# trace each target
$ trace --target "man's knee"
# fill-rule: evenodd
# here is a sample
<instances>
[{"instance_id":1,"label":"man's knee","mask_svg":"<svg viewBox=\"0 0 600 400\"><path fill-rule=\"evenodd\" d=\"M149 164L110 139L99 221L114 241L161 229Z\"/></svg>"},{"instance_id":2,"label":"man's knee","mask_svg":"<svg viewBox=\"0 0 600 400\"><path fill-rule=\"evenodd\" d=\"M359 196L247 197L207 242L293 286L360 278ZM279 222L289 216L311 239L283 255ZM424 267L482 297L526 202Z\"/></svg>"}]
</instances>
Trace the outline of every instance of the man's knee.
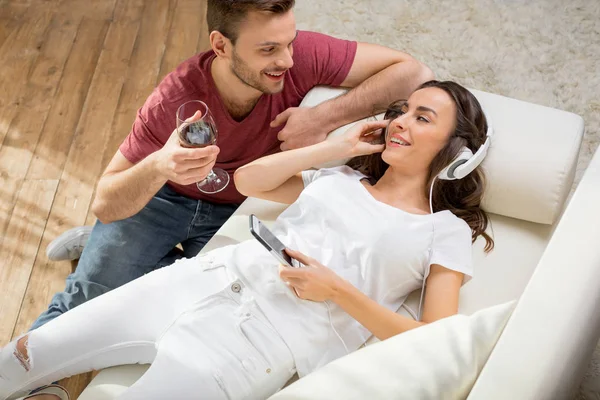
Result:
<instances>
[{"instance_id":1,"label":"man's knee","mask_svg":"<svg viewBox=\"0 0 600 400\"><path fill-rule=\"evenodd\" d=\"M79 260L76 270L67 280L75 286L99 285L105 288L113 289L149 271L135 271L135 267L142 264L141 260L144 256L139 244L134 240L127 240L127 237L136 238L134 232L129 232L122 227L127 223L122 222L108 225L97 224L94 228L87 244Z\"/></svg>"}]
</instances>

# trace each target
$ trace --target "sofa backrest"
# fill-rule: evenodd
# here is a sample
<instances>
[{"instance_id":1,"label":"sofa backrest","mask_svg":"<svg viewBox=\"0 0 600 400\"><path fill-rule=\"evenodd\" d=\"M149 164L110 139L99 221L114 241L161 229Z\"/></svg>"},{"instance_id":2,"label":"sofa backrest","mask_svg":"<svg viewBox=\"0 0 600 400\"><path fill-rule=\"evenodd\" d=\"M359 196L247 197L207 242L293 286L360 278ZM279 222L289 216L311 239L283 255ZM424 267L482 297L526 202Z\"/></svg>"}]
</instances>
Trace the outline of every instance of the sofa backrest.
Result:
<instances>
[{"instance_id":1,"label":"sofa backrest","mask_svg":"<svg viewBox=\"0 0 600 400\"><path fill-rule=\"evenodd\" d=\"M491 146L485 159L482 164L487 178L487 185L481 207L487 212L543 224L553 224L559 215L570 192L574 177L584 126L583 119L575 114L477 90L469 89L478 99L493 125L494 133ZM313 87L299 106L310 107L345 93L348 89L325 87ZM335 129L329 137L340 135L356 122ZM343 164L345 160L320 166L331 166Z\"/></svg>"}]
</instances>

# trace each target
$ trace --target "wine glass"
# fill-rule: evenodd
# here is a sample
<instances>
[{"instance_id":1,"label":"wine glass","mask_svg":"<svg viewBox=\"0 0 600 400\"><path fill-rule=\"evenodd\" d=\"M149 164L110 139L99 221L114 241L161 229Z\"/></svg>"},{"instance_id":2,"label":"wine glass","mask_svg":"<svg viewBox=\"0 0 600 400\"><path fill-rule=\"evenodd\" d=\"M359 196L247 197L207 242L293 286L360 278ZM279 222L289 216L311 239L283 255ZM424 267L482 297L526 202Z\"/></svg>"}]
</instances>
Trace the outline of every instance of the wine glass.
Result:
<instances>
[{"instance_id":1,"label":"wine glass","mask_svg":"<svg viewBox=\"0 0 600 400\"><path fill-rule=\"evenodd\" d=\"M183 147L198 148L216 144L217 134L217 129L212 114L207 106L204 102L197 100L192 100L181 105L178 109L176 114L177 130L180 142ZM226 188L230 179L229 174L224 170L220 168L213 168L209 173L205 179L196 184L199 190L204 193L211 194L218 193ZM191 119L197 111L201 115L194 120Z\"/></svg>"}]
</instances>

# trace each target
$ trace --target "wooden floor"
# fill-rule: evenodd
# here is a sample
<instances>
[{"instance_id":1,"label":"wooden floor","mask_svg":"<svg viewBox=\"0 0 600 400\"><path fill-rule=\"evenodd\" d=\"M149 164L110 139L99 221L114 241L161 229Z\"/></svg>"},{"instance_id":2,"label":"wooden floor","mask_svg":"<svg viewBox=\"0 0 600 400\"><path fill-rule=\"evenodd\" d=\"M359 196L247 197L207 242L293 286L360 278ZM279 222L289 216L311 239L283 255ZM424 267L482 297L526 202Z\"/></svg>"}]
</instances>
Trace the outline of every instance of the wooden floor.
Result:
<instances>
[{"instance_id":1,"label":"wooden floor","mask_svg":"<svg viewBox=\"0 0 600 400\"><path fill-rule=\"evenodd\" d=\"M129 131L137 110L159 81L180 62L197 52L209 48L205 18L206 0L0 0L0 347L24 332L46 307L54 293L64 289L64 280L74 267L68 262L49 262L45 254L47 244L65 230L78 225L93 223L95 219L89 208L97 179ZM65 381L75 399L90 379L90 373Z\"/></svg>"}]
</instances>

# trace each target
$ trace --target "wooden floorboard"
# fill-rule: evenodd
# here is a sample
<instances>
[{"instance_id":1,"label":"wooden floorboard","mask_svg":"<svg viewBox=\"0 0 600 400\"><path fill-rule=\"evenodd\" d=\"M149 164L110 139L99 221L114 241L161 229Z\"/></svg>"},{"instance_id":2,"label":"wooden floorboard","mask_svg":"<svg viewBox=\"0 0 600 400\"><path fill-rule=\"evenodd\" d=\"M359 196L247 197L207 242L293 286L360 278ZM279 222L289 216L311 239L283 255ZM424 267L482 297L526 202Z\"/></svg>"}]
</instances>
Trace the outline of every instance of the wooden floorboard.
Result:
<instances>
[{"instance_id":1,"label":"wooden floorboard","mask_svg":"<svg viewBox=\"0 0 600 400\"><path fill-rule=\"evenodd\" d=\"M98 63L67 160L63 172L51 217L63 218L67 226L83 225L85 222L97 178L102 170L102 158L127 71L130 58L139 27L139 17L135 19L135 13L141 13L143 7L127 7L124 16L128 21L122 22L117 20L111 24ZM137 2L126 2L131 5Z\"/></svg>"},{"instance_id":2,"label":"wooden floorboard","mask_svg":"<svg viewBox=\"0 0 600 400\"><path fill-rule=\"evenodd\" d=\"M0 238L5 237L4 233L10 216L10 211L13 207L21 184L24 179L50 109L63 71L64 66L70 52L79 21L64 15L56 15L51 22L44 41L40 46L40 52L32 66L32 70L21 90L22 97L5 137L3 145L0 149L0 171L6 171L6 175L2 177L2 193L0 198L2 203L2 211L0 215Z\"/></svg>"},{"instance_id":3,"label":"wooden floorboard","mask_svg":"<svg viewBox=\"0 0 600 400\"><path fill-rule=\"evenodd\" d=\"M176 68L179 63L195 54L200 34L200 31L206 30L206 24L202 23L198 23L198 16L205 14L205 2L194 0L179 0L176 7L169 34L167 41L165 53L162 61L158 78L156 83L163 79L167 74Z\"/></svg>"},{"instance_id":4,"label":"wooden floorboard","mask_svg":"<svg viewBox=\"0 0 600 400\"><path fill-rule=\"evenodd\" d=\"M94 74L72 143L61 176L59 185L49 218L52 224L61 221L64 228L68 228L85 223L95 179L99 173L102 154L99 150L104 148L105 137L110 128L134 42L138 32L138 23L124 22L113 22L110 26ZM28 326L49 301L53 293L64 288L64 281L56 279L48 281L44 263L40 261L39 268L31 277L27 296L37 300L33 304L25 303L19 318L21 326ZM49 233L44 239L47 243L61 231L54 226L50 226ZM127 13L141 12L142 7L132 7ZM51 287L46 290L41 289L50 283ZM42 297L39 293L46 293L46 298Z\"/></svg>"},{"instance_id":5,"label":"wooden floorboard","mask_svg":"<svg viewBox=\"0 0 600 400\"><path fill-rule=\"evenodd\" d=\"M46 246L66 229L96 220L89 210L97 179L130 129L137 111L159 81L182 61L208 46L208 34L205 22L206 0L0 0L0 104L0 346L28 330L30 325L46 307L54 293L64 289L65 279L74 267L70 262L50 262L45 253ZM70 390L72 399L76 399L95 373L91 372L60 381Z\"/></svg>"},{"instance_id":6,"label":"wooden floorboard","mask_svg":"<svg viewBox=\"0 0 600 400\"><path fill-rule=\"evenodd\" d=\"M13 31L19 27L21 23L23 14L25 13L26 9L25 7L21 7L16 9L12 8L12 10L5 0L4 2L0 7L0 49L5 41L10 35Z\"/></svg>"},{"instance_id":7,"label":"wooden floorboard","mask_svg":"<svg viewBox=\"0 0 600 400\"><path fill-rule=\"evenodd\" d=\"M203 23L201 29L196 51L197 53L206 51L210 50L210 46L209 35L208 29L206 23ZM202 1L202 15L206 15L206 1Z\"/></svg>"},{"instance_id":8,"label":"wooden floorboard","mask_svg":"<svg viewBox=\"0 0 600 400\"><path fill-rule=\"evenodd\" d=\"M27 178L36 179L60 179L81 113L102 48L110 22L105 20L95 20L84 17L80 23L75 42L64 69L63 77L47 120L40 140L35 150L34 156L27 174Z\"/></svg>"},{"instance_id":9,"label":"wooden floorboard","mask_svg":"<svg viewBox=\"0 0 600 400\"><path fill-rule=\"evenodd\" d=\"M0 259L0 293L2 293L2 300L0 304L0 346L4 345L10 341L23 297L47 219L58 184L58 180L28 180L23 183L18 196L18 201L9 223L4 242L4 250Z\"/></svg>"},{"instance_id":10,"label":"wooden floorboard","mask_svg":"<svg viewBox=\"0 0 600 400\"><path fill-rule=\"evenodd\" d=\"M50 24L53 13L47 4L27 14L27 19L31 20L31 23L23 23L11 32L0 48L0 94L0 145L0 151L5 150L5 138L24 99L29 73L32 66L40 53L44 40L44 36ZM0 160L0 220L0 242L5 235L6 228L15 204L16 194L21 183L22 174L11 169L18 163L17 169L28 168L28 162L21 166L18 159L11 155ZM18 140L20 132L15 132Z\"/></svg>"},{"instance_id":11,"label":"wooden floorboard","mask_svg":"<svg viewBox=\"0 0 600 400\"><path fill-rule=\"evenodd\" d=\"M163 0L161 1L147 3L143 12L136 42L134 47L117 108L114 114L113 122L107 134L105 145L102 153L101 165L96 180L112 158L118 148L129 132L136 115L137 110L144 102L155 86L161 63L165 50L165 44L173 17L176 1ZM96 218L89 210L85 223L89 225L93 224Z\"/></svg>"},{"instance_id":12,"label":"wooden floorboard","mask_svg":"<svg viewBox=\"0 0 600 400\"><path fill-rule=\"evenodd\" d=\"M83 18L88 20L107 21L112 20L117 0L66 0L64 4L65 10L60 12L76 17Z\"/></svg>"},{"instance_id":13,"label":"wooden floorboard","mask_svg":"<svg viewBox=\"0 0 600 400\"><path fill-rule=\"evenodd\" d=\"M61 83L52 108L27 175L27 179L60 179L89 87L106 34L110 22L83 18L78 31L76 41L66 65ZM58 216L56 210L47 223L27 291L19 319L15 329L15 335L27 331L31 323L46 307L54 292L64 289L64 278L71 272L70 264L65 262L50 262L45 255L45 249L49 243L66 229L70 227L69 222Z\"/></svg>"},{"instance_id":14,"label":"wooden floorboard","mask_svg":"<svg viewBox=\"0 0 600 400\"><path fill-rule=\"evenodd\" d=\"M50 4L43 3L27 12L27 23L22 23L13 31L9 34L0 48L0 69L1 73L0 78L0 115L0 143L3 143L6 134L19 105L23 98L23 87L26 83L29 72L40 51L47 30L52 18L54 11Z\"/></svg>"}]
</instances>

